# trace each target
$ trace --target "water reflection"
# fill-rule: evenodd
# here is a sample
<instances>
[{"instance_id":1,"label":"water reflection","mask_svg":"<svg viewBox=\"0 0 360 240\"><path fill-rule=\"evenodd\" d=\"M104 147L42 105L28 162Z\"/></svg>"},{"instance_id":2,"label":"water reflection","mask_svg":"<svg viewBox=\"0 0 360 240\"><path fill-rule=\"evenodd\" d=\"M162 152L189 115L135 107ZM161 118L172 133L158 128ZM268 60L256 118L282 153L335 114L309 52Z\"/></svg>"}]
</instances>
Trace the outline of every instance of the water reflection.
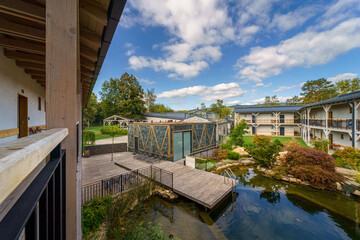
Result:
<instances>
[{"instance_id":1,"label":"water reflection","mask_svg":"<svg viewBox=\"0 0 360 240\"><path fill-rule=\"evenodd\" d=\"M307 187L266 178L249 168L240 167L232 170L241 178L235 195L231 195L209 213L190 201L183 199L172 204L157 198L151 199L149 207L143 214L144 219L162 223L165 233L173 234L183 239L316 239L360 239L360 233L358 223L360 214L359 201L336 192L321 191Z\"/></svg>"}]
</instances>

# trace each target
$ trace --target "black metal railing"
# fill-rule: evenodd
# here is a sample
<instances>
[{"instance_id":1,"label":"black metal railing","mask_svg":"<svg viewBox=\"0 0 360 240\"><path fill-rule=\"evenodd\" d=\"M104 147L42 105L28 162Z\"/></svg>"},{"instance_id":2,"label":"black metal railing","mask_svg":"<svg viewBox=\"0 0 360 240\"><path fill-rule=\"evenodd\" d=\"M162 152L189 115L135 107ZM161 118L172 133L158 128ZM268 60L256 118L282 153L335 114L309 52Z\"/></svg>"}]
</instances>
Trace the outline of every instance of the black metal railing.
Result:
<instances>
[{"instance_id":1,"label":"black metal railing","mask_svg":"<svg viewBox=\"0 0 360 240\"><path fill-rule=\"evenodd\" d=\"M309 125L312 126L325 127L326 125L326 120L322 119L309 119Z\"/></svg>"},{"instance_id":2,"label":"black metal railing","mask_svg":"<svg viewBox=\"0 0 360 240\"><path fill-rule=\"evenodd\" d=\"M146 183L146 181L152 179L162 185L171 189L173 189L173 173L169 171L156 167L151 165L151 166L136 170L109 178L92 183L82 186L81 190L82 204L95 198L107 196L121 195L122 194L139 187Z\"/></svg>"},{"instance_id":3,"label":"black metal railing","mask_svg":"<svg viewBox=\"0 0 360 240\"><path fill-rule=\"evenodd\" d=\"M346 129L351 129L352 127L352 119L329 119L328 122L328 126L329 128Z\"/></svg>"},{"instance_id":4,"label":"black metal railing","mask_svg":"<svg viewBox=\"0 0 360 240\"><path fill-rule=\"evenodd\" d=\"M66 209L65 193L66 177L66 154L59 144L50 154L50 160L30 184L5 216L0 223L0 240L15 239L65 239Z\"/></svg>"}]
</instances>

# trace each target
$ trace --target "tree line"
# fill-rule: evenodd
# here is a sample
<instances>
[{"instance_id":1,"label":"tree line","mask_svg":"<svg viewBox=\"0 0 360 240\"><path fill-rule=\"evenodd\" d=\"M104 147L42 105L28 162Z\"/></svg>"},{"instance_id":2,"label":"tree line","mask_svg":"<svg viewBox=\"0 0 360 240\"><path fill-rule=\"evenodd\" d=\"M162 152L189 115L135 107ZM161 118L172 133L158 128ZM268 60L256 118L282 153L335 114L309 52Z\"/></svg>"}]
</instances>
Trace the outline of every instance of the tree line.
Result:
<instances>
[{"instance_id":1,"label":"tree line","mask_svg":"<svg viewBox=\"0 0 360 240\"><path fill-rule=\"evenodd\" d=\"M287 99L285 103L288 105L294 105L309 104L318 102L326 100L337 96L343 94L355 91L360 90L360 78L348 79L344 79L335 83L332 82L324 78L321 78L316 80L309 80L305 82L301 88L300 96L296 95L291 98ZM277 96L275 95L271 97L266 95L264 102L257 105L268 106L272 106L281 104Z\"/></svg>"},{"instance_id":2,"label":"tree line","mask_svg":"<svg viewBox=\"0 0 360 240\"><path fill-rule=\"evenodd\" d=\"M145 92L136 77L125 72L120 78L111 78L103 83L101 91L99 93L100 97L99 100L94 93L91 94L86 107L83 111L83 123L89 125L102 124L104 118L114 115L118 115L136 120L140 120L144 118L144 114L146 111L155 112L174 112L174 110L163 104L156 103L156 97L154 89L148 90Z\"/></svg>"}]
</instances>

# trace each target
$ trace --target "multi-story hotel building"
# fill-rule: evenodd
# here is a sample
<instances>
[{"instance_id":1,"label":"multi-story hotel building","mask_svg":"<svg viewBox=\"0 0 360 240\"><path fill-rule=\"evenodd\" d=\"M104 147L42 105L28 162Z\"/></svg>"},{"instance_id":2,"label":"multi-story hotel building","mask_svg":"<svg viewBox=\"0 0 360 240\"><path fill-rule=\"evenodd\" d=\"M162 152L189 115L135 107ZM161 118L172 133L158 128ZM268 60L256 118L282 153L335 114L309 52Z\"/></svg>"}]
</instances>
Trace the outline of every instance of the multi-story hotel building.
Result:
<instances>
[{"instance_id":1,"label":"multi-story hotel building","mask_svg":"<svg viewBox=\"0 0 360 240\"><path fill-rule=\"evenodd\" d=\"M249 135L253 135L257 134L261 135L282 136L301 136L305 142L310 143L312 139L328 139L330 148L336 148L350 146L359 148L360 130L359 112L360 100L360 91L357 91L341 95L324 101L306 105L271 106L267 107L256 107L252 106L248 108L243 106L234 110L236 124L243 119L248 123L249 129Z\"/></svg>"}]
</instances>

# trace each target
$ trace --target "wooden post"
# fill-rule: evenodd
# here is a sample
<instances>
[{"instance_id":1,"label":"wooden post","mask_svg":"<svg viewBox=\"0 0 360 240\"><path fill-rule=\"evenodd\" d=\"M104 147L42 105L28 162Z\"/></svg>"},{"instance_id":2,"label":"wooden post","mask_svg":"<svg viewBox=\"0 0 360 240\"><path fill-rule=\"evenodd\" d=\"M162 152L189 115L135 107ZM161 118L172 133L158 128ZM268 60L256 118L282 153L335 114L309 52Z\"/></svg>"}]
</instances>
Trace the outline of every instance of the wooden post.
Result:
<instances>
[{"instance_id":1,"label":"wooden post","mask_svg":"<svg viewBox=\"0 0 360 240\"><path fill-rule=\"evenodd\" d=\"M79 35L79 22L78 18L79 6L78 0L46 0L46 110L46 119L47 129L59 127L68 128L69 133L67 138L63 142L62 146L66 151L66 235L66 239L81 239L80 211L79 196L76 191L81 181L77 176L77 166L78 162L77 149L78 145L76 128L78 123L81 132L81 106L79 86L79 43L78 39Z\"/></svg>"}]
</instances>

